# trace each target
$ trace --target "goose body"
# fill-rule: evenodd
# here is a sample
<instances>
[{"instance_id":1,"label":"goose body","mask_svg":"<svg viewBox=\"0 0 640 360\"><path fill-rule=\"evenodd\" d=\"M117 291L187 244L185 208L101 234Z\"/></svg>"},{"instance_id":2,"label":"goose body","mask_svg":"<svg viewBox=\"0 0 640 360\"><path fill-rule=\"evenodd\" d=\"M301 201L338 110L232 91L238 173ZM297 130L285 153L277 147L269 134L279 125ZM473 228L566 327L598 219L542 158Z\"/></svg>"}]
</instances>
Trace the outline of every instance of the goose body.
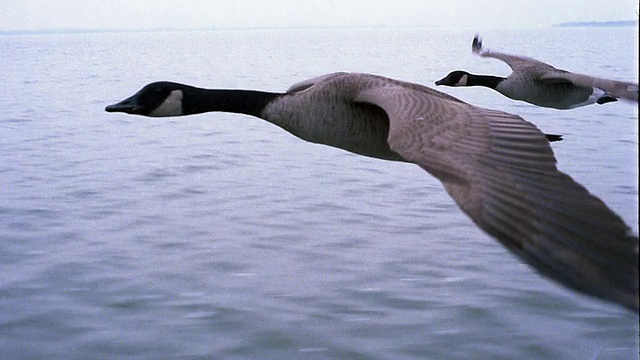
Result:
<instances>
[{"instance_id":1,"label":"goose body","mask_svg":"<svg viewBox=\"0 0 640 360\"><path fill-rule=\"evenodd\" d=\"M152 116L177 116L216 111L248 114L264 119L307 141L328 145L363 155L389 160L415 163L440 180L449 194L474 223L542 273L574 289L638 310L638 239L624 222L599 199L558 169L547 137L532 124L515 115L474 106L427 87L374 75L353 73L336 73L297 83L284 93L241 90L208 90L175 83L163 82L149 84L132 96L116 104L105 107L107 111Z\"/></svg>"},{"instance_id":2,"label":"goose body","mask_svg":"<svg viewBox=\"0 0 640 360\"><path fill-rule=\"evenodd\" d=\"M605 79L561 70L535 59L484 50L480 39L477 35L473 40L472 51L482 57L489 57L502 60L512 69L512 73L506 77L472 74L461 70L457 70L450 73L443 79L436 81L436 85L459 86L483 86L491 88L512 99L523 101L539 106L558 109L569 109L594 104L603 104L616 101L620 99L638 101L638 85L633 83Z\"/></svg>"}]
</instances>

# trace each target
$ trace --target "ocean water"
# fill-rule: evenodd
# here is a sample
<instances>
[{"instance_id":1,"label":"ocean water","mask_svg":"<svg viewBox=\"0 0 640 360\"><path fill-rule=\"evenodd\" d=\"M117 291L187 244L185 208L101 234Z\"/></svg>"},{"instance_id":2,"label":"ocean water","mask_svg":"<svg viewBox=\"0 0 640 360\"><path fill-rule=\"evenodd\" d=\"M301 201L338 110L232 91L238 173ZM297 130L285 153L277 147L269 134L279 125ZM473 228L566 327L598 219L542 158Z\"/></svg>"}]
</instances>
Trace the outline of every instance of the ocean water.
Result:
<instances>
[{"instance_id":1,"label":"ocean water","mask_svg":"<svg viewBox=\"0 0 640 360\"><path fill-rule=\"evenodd\" d=\"M482 232L461 213L436 180L416 166L366 158L321 145L308 144L257 118L218 113L179 118L152 119L104 112L104 107L134 93L148 81L171 80L209 88L239 88L282 91L297 81L335 71L369 72L429 85L455 68L488 74L508 74L509 67L497 60L472 57L469 46L476 30L390 29L313 29L0 36L0 296L0 359L630 359L638 357L638 315L622 308L569 290L539 275ZM509 100L489 88L439 89L474 104L519 114L549 133L564 134L565 140L553 145L560 168L604 200L638 233L638 107L623 102L559 112ZM555 28L549 29L483 32L486 48L531 56L569 70L623 80L638 80L638 37L636 28Z\"/></svg>"}]
</instances>

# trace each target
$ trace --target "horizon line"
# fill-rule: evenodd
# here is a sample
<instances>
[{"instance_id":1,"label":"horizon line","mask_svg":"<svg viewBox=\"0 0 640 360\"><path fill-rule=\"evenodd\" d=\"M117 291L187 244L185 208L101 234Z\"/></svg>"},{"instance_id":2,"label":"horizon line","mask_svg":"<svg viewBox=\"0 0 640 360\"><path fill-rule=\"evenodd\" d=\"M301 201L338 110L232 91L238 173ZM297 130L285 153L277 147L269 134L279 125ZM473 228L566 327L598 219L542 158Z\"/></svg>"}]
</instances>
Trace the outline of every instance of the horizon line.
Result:
<instances>
[{"instance_id":1,"label":"horizon line","mask_svg":"<svg viewBox=\"0 0 640 360\"><path fill-rule=\"evenodd\" d=\"M315 26L271 26L249 27L202 27L186 28L171 26L165 26L149 28L132 28L110 27L99 28L79 27L44 28L32 29L0 29L0 35L27 35L50 34L79 34L102 33L125 33L148 32L169 32L192 31L207 31L262 30L278 30L331 29L369 29L402 28L428 28L448 30L452 28L439 26L428 26L418 25L414 26L406 25L319 25ZM639 20L636 19L632 20L583 21L564 22L542 26L533 26L530 28L563 27L613 27L638 26Z\"/></svg>"}]
</instances>

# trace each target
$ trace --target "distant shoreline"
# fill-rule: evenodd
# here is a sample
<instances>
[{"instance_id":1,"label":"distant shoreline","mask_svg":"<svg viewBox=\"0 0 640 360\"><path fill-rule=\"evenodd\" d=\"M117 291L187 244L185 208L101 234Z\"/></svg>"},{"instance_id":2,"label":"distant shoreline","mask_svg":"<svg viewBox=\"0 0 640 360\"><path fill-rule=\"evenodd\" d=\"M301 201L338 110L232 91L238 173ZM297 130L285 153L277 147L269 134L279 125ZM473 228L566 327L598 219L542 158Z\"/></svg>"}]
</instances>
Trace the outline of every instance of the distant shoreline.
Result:
<instances>
[{"instance_id":1,"label":"distant shoreline","mask_svg":"<svg viewBox=\"0 0 640 360\"><path fill-rule=\"evenodd\" d=\"M621 27L634 26L638 26L638 20L630 20L628 21L589 21L569 22L554 24L553 27Z\"/></svg>"}]
</instances>

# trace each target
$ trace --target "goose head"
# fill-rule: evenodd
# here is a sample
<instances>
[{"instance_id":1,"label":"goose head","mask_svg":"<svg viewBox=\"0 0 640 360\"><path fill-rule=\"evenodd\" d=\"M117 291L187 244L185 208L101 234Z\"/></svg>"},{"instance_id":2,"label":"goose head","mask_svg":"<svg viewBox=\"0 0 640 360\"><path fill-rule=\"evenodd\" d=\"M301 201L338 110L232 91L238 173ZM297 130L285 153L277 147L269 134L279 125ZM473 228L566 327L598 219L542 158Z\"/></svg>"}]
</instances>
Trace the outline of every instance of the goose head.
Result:
<instances>
[{"instance_id":1,"label":"goose head","mask_svg":"<svg viewBox=\"0 0 640 360\"><path fill-rule=\"evenodd\" d=\"M190 86L171 82L155 82L147 85L133 95L115 104L108 106L104 109L108 112L117 112L154 117L158 117L179 116L184 114L182 101L184 97L184 93L189 91Z\"/></svg>"},{"instance_id":2,"label":"goose head","mask_svg":"<svg viewBox=\"0 0 640 360\"><path fill-rule=\"evenodd\" d=\"M468 86L468 83L470 75L467 71L457 70L451 72L443 78L435 82L436 85L442 85L455 87L462 86Z\"/></svg>"}]
</instances>

